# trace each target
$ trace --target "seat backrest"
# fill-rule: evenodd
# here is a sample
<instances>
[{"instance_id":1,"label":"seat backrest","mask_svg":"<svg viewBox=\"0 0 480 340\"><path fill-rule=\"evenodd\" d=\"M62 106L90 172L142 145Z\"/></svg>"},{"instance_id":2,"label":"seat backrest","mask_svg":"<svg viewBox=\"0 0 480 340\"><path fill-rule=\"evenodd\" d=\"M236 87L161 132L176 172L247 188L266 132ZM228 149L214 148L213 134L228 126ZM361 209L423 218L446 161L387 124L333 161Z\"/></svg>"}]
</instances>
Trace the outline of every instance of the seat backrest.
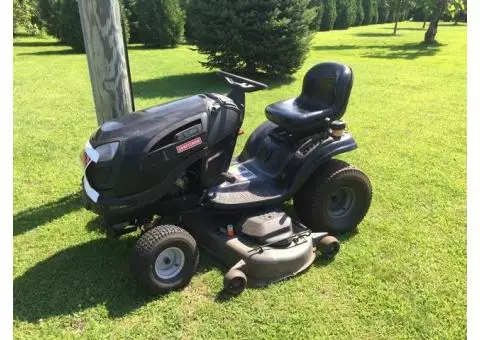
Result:
<instances>
[{"instance_id":1,"label":"seat backrest","mask_svg":"<svg viewBox=\"0 0 480 340\"><path fill-rule=\"evenodd\" d=\"M297 99L297 105L306 110L311 111L317 111L332 107L332 114L330 117L332 120L339 119L343 116L347 106L353 82L353 74L352 69L348 66L343 64L332 62L324 62L316 65L309 70L304 77L302 91L301 95Z\"/></svg>"}]
</instances>

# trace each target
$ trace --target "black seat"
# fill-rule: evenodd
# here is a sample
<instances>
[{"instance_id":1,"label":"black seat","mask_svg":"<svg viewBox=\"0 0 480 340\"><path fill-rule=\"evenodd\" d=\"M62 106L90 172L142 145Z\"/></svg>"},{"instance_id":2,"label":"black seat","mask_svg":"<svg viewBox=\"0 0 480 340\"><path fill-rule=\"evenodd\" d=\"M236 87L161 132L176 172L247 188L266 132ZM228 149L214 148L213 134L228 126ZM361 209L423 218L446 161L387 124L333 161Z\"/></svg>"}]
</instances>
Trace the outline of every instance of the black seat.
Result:
<instances>
[{"instance_id":1,"label":"black seat","mask_svg":"<svg viewBox=\"0 0 480 340\"><path fill-rule=\"evenodd\" d=\"M353 73L349 66L333 62L327 62L318 64L311 68L306 74L303 81L302 93L298 97L274 103L266 107L266 115L268 119L283 128L293 133L306 133L321 129L325 127L325 118L329 118L333 121L342 117L346 109L353 82Z\"/></svg>"}]
</instances>

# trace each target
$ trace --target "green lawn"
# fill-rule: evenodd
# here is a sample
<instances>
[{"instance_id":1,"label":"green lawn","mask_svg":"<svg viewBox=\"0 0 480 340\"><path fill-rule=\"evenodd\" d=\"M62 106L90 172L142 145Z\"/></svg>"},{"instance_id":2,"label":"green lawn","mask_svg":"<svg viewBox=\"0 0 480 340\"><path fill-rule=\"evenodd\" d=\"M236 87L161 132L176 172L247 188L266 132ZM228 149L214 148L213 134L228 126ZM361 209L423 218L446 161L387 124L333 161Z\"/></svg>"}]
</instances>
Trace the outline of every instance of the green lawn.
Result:
<instances>
[{"instance_id":1,"label":"green lawn","mask_svg":"<svg viewBox=\"0 0 480 340\"><path fill-rule=\"evenodd\" d=\"M424 34L421 23L401 23L398 36L391 36L391 25L377 25L316 34L309 56L291 83L274 81L270 90L248 94L244 128L247 133L238 140L241 147L248 134L265 119L263 111L266 104L299 94L303 74L317 62L336 60L352 66L356 78L345 119L359 146L358 150L341 157L363 169L370 177L374 190L374 198L369 212L356 234L344 238L337 258L329 264L319 261L304 275L263 289L248 289L241 296L225 301L218 298L223 282L223 269L202 252L200 270L186 289L156 298L148 297L137 287L130 274L129 262L135 234L115 242L104 238L95 215L82 209L79 197L81 171L77 161L79 151L96 126L96 122L85 55L71 54L69 49L48 38L17 37L14 42L14 330L16 338L224 338L320 338L330 336L353 339L390 338L464 338L466 334L466 27L445 24L438 28L439 46L427 48L418 45ZM137 109L204 91L228 91L220 78L202 68L198 62L203 58L187 45L168 50L150 50L132 46L130 56Z\"/></svg>"}]
</instances>

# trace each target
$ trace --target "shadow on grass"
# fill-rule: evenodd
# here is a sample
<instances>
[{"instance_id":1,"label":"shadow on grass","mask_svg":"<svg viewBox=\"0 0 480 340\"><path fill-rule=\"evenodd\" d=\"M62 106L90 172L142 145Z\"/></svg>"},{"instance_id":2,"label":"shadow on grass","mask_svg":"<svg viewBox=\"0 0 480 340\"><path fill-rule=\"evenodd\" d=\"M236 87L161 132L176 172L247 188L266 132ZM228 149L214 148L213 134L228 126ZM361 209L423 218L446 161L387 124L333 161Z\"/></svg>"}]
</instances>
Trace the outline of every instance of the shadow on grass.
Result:
<instances>
[{"instance_id":1,"label":"shadow on grass","mask_svg":"<svg viewBox=\"0 0 480 340\"><path fill-rule=\"evenodd\" d=\"M396 59L412 60L422 57L433 56L439 52L444 44L437 43L433 45L427 45L422 42L420 43L408 43L400 45L342 45L334 46L336 45L316 46L312 47L313 50L324 51L334 50L335 51L350 50L369 51L366 53L361 55L362 58L373 58Z\"/></svg>"},{"instance_id":2,"label":"shadow on grass","mask_svg":"<svg viewBox=\"0 0 480 340\"><path fill-rule=\"evenodd\" d=\"M13 46L18 47L49 47L62 46L66 46L60 42L52 41L31 41L33 42L25 41L21 41L17 42L13 41Z\"/></svg>"},{"instance_id":3,"label":"shadow on grass","mask_svg":"<svg viewBox=\"0 0 480 340\"><path fill-rule=\"evenodd\" d=\"M13 216L13 235L16 236L22 234L61 217L74 211L78 210L82 207L81 196L80 192L71 194L61 198L57 201L48 203L38 207L28 209Z\"/></svg>"},{"instance_id":4,"label":"shadow on grass","mask_svg":"<svg viewBox=\"0 0 480 340\"><path fill-rule=\"evenodd\" d=\"M372 32L356 33L355 36L362 37L394 37L399 35L393 35L393 28L391 33L386 33L380 32L378 33Z\"/></svg>"},{"instance_id":5,"label":"shadow on grass","mask_svg":"<svg viewBox=\"0 0 480 340\"><path fill-rule=\"evenodd\" d=\"M222 77L215 74L215 72L207 73L195 73L166 76L159 78L142 81L137 81L133 82L133 91L136 96L143 98L174 97L191 96L199 93L210 92L225 93L229 92L229 87ZM290 83L295 79L292 77L269 77L263 74L256 74L252 75L243 75L253 80L264 82L271 88L276 88Z\"/></svg>"},{"instance_id":6,"label":"shadow on grass","mask_svg":"<svg viewBox=\"0 0 480 340\"><path fill-rule=\"evenodd\" d=\"M59 55L57 56L64 55L81 55L85 53L83 53L77 52L71 49L65 49L61 50L55 50L41 51L26 53L18 53L18 55L23 56L21 55L38 56L50 56Z\"/></svg>"},{"instance_id":7,"label":"shadow on grass","mask_svg":"<svg viewBox=\"0 0 480 340\"><path fill-rule=\"evenodd\" d=\"M402 45L396 45L390 46L386 48L375 51L362 55L362 57L368 58L391 59L398 59L413 60L422 57L426 57L433 56L440 52L440 48L444 44L439 44L429 45L422 43L409 43Z\"/></svg>"},{"instance_id":8,"label":"shadow on grass","mask_svg":"<svg viewBox=\"0 0 480 340\"><path fill-rule=\"evenodd\" d=\"M98 239L63 250L36 265L14 280L13 299L13 310L15 319L31 322L36 322L40 320L63 315L68 315L102 304L107 308L109 317L114 318L122 317L153 300L162 299L166 296L150 296L135 282L131 272L131 254L136 240L133 236L116 241L105 239ZM207 272L214 266L213 260L207 255L202 252L200 258L198 273Z\"/></svg>"},{"instance_id":9,"label":"shadow on grass","mask_svg":"<svg viewBox=\"0 0 480 340\"><path fill-rule=\"evenodd\" d=\"M417 28L408 27L402 28L404 27L397 27L397 31L425 31L426 29L425 27L425 29L421 27ZM392 27L382 27L381 29L385 30L389 30L393 32L393 23L391 23L392 25Z\"/></svg>"}]
</instances>

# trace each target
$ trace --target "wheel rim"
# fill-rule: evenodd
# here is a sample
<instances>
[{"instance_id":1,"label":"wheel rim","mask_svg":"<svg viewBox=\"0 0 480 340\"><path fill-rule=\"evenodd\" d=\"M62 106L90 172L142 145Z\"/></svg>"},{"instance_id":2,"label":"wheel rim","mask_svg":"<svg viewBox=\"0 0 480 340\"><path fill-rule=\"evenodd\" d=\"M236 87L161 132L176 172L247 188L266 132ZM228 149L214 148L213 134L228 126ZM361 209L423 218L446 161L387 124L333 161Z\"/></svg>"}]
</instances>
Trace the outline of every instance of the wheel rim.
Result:
<instances>
[{"instance_id":1,"label":"wheel rim","mask_svg":"<svg viewBox=\"0 0 480 340\"><path fill-rule=\"evenodd\" d=\"M347 187L341 187L331 193L328 201L328 212L329 216L336 219L344 217L349 214L353 207L355 203L355 193L351 188Z\"/></svg>"},{"instance_id":2,"label":"wheel rim","mask_svg":"<svg viewBox=\"0 0 480 340\"><path fill-rule=\"evenodd\" d=\"M232 280L229 286L229 288L233 291L237 291L242 289L244 285L244 283L243 279L239 278L236 278Z\"/></svg>"},{"instance_id":3,"label":"wheel rim","mask_svg":"<svg viewBox=\"0 0 480 340\"><path fill-rule=\"evenodd\" d=\"M170 279L178 275L183 268L185 261L185 256L183 252L180 248L176 247L170 247L163 250L157 257L155 264L155 272L157 276L161 279Z\"/></svg>"}]
</instances>

